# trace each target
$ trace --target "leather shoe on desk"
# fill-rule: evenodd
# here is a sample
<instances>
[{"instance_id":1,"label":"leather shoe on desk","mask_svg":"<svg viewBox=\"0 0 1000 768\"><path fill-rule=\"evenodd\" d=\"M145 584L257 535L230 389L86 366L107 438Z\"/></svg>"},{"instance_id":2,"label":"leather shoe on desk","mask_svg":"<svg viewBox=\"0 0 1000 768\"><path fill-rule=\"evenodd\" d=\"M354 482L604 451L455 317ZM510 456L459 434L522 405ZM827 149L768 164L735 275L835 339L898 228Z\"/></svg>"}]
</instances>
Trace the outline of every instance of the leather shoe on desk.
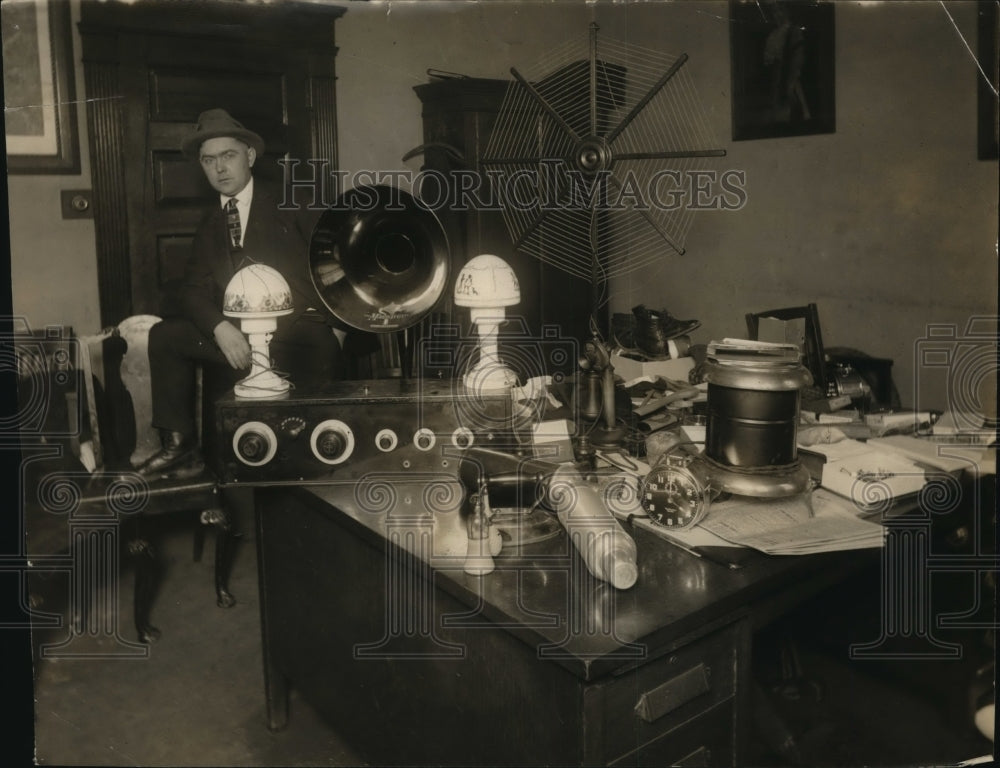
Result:
<instances>
[{"instance_id":1,"label":"leather shoe on desk","mask_svg":"<svg viewBox=\"0 0 1000 768\"><path fill-rule=\"evenodd\" d=\"M178 467L192 460L196 456L197 446L195 437L178 432L166 430L161 430L161 450L156 453L136 468L135 472L144 477L149 477L162 474Z\"/></svg>"}]
</instances>

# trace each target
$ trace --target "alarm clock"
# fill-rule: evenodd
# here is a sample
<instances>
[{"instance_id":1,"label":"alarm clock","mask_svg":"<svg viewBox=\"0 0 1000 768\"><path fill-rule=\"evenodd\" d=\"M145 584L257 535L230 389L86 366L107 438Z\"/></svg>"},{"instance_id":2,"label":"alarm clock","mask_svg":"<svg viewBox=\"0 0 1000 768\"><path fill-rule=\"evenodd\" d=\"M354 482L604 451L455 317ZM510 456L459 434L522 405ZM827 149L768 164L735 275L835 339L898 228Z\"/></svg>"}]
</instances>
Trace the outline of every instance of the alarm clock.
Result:
<instances>
[{"instance_id":1,"label":"alarm clock","mask_svg":"<svg viewBox=\"0 0 1000 768\"><path fill-rule=\"evenodd\" d=\"M713 495L711 484L703 463L698 456L689 453L678 446L664 454L641 482L639 490L640 504L651 521L665 527L680 528L693 526L703 518L707 512Z\"/></svg>"}]
</instances>

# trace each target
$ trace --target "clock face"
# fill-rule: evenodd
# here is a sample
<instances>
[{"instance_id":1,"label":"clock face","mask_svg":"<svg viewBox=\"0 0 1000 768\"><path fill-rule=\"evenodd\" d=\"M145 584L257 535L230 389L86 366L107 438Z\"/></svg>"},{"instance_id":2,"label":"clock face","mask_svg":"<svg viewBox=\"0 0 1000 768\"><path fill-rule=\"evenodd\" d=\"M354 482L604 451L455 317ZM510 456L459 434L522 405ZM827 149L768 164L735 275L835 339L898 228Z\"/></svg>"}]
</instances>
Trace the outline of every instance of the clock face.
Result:
<instances>
[{"instance_id":1,"label":"clock face","mask_svg":"<svg viewBox=\"0 0 1000 768\"><path fill-rule=\"evenodd\" d=\"M683 527L693 525L700 519L707 508L707 497L706 490L700 481L685 467L668 465L653 469L646 478L641 489L641 505L652 521L668 527Z\"/></svg>"}]
</instances>

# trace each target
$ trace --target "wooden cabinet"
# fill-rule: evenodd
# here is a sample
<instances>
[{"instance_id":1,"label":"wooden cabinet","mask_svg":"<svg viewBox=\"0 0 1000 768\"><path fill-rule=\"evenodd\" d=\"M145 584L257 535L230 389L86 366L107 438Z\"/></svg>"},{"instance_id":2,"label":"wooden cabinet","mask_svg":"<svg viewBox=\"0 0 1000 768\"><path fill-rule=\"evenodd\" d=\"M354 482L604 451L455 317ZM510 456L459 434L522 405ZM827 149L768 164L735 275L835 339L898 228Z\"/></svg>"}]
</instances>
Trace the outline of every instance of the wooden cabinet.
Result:
<instances>
[{"instance_id":1,"label":"wooden cabinet","mask_svg":"<svg viewBox=\"0 0 1000 768\"><path fill-rule=\"evenodd\" d=\"M344 8L311 3L256 4L229 2L185 3L103 3L87 0L81 4L80 30L83 46L102 324L110 325L133 313L162 313L170 285L180 277L196 227L213 193L197 165L181 155L179 147L203 110L221 106L266 140L267 151L254 168L256 176L278 182L284 179L279 157L322 159L337 167L334 21L344 13Z\"/></svg>"}]
</instances>

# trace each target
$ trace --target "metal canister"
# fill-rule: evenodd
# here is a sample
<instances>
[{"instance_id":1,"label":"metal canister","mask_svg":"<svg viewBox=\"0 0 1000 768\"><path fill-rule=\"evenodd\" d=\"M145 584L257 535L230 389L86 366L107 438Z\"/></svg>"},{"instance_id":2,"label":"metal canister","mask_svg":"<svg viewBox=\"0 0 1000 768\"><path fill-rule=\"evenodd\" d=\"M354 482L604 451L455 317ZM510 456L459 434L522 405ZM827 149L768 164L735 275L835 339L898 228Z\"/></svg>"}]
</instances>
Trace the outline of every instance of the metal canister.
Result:
<instances>
[{"instance_id":1,"label":"metal canister","mask_svg":"<svg viewBox=\"0 0 1000 768\"><path fill-rule=\"evenodd\" d=\"M812 383L809 371L799 363L763 360L731 362L709 359L705 366L705 377L708 382L707 422L705 455L722 466L746 470L791 466L797 462L796 440L801 388Z\"/></svg>"}]
</instances>

